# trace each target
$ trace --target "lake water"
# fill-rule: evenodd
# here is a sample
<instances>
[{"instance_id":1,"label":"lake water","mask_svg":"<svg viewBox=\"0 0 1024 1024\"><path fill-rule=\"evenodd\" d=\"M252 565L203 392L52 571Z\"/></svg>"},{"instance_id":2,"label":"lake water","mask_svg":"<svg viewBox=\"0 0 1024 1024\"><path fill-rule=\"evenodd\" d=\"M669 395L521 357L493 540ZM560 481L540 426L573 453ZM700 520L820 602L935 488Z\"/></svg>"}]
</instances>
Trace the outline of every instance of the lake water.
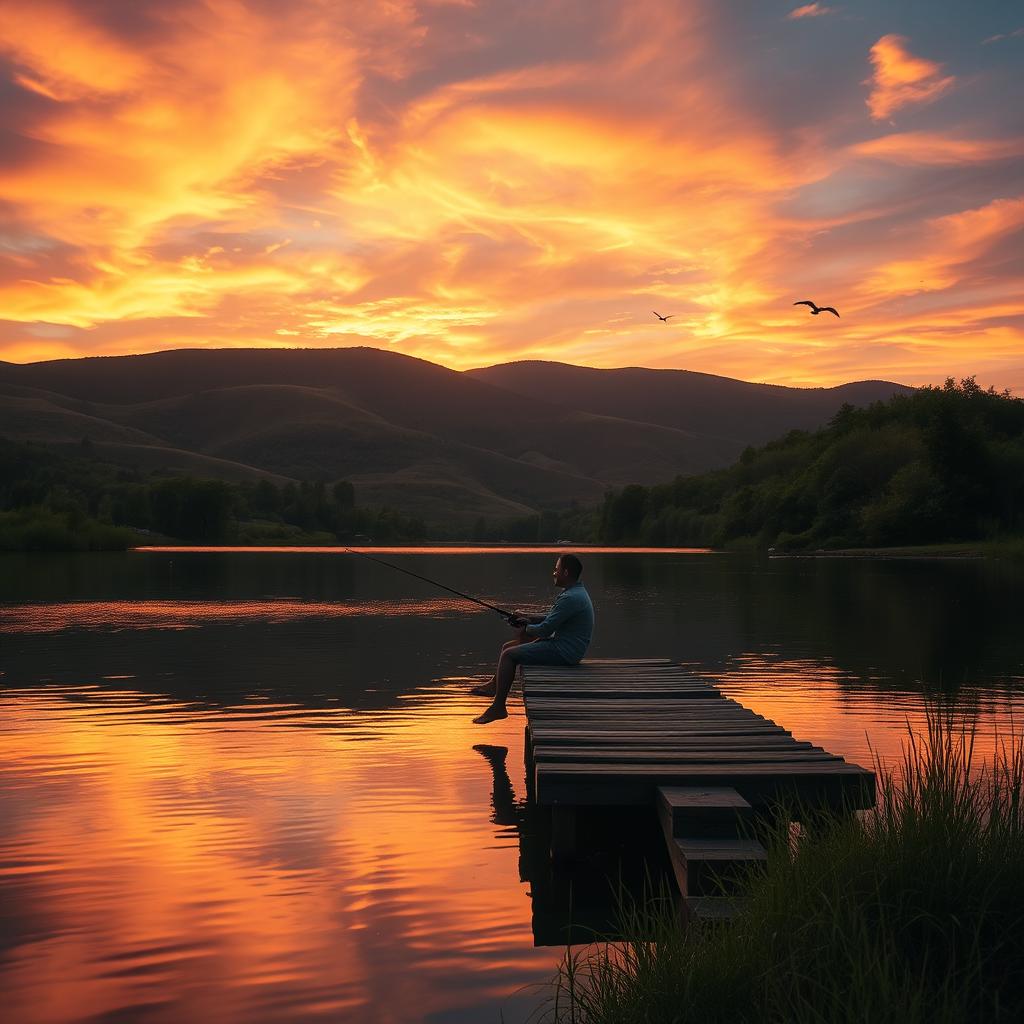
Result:
<instances>
[{"instance_id":1,"label":"lake water","mask_svg":"<svg viewBox=\"0 0 1024 1024\"><path fill-rule=\"evenodd\" d=\"M573 874L552 873L544 855L543 820L525 806L522 705L514 697L509 720L481 728L470 723L483 704L466 687L489 672L508 629L497 616L366 560L332 551L145 551L117 554L0 557L0 984L6 1021L473 1021L525 1021L560 958L561 927L593 914L610 864L632 863L615 842L597 843ZM1024 568L995 562L752 558L692 552L591 552L581 553L599 618L592 656L666 656L720 682L729 694L807 739L860 763L897 757L907 722L920 727L925 693L938 694L977 714L986 750L997 727L1005 734L1024 719ZM551 599L552 550L372 552L498 605L544 608Z\"/></svg>"}]
</instances>

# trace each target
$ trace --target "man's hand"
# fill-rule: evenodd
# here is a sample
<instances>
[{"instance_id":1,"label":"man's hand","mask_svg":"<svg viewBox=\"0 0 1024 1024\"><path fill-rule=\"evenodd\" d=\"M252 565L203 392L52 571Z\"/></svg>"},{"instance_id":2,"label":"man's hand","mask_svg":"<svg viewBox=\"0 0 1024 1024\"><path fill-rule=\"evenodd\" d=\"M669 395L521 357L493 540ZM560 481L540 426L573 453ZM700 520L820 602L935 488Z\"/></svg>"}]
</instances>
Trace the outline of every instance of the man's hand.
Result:
<instances>
[{"instance_id":1,"label":"man's hand","mask_svg":"<svg viewBox=\"0 0 1024 1024\"><path fill-rule=\"evenodd\" d=\"M521 630L529 623L527 617L520 612L516 611L509 616L508 621L511 627Z\"/></svg>"}]
</instances>

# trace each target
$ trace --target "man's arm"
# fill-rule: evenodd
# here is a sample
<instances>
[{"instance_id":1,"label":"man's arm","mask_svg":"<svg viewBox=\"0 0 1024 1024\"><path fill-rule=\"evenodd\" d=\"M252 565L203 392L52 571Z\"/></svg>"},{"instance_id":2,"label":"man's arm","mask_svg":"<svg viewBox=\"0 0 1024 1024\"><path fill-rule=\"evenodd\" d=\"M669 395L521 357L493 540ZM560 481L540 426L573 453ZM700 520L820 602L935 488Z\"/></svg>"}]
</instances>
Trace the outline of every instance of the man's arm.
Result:
<instances>
[{"instance_id":1,"label":"man's arm","mask_svg":"<svg viewBox=\"0 0 1024 1024\"><path fill-rule=\"evenodd\" d=\"M512 613L514 618L525 625L538 624L544 621L546 614L529 614L517 610Z\"/></svg>"},{"instance_id":2,"label":"man's arm","mask_svg":"<svg viewBox=\"0 0 1024 1024\"><path fill-rule=\"evenodd\" d=\"M575 610L574 603L565 597L564 592L556 601L546 616L526 627L525 631L527 638L543 638L551 636L561 624L570 618Z\"/></svg>"}]
</instances>

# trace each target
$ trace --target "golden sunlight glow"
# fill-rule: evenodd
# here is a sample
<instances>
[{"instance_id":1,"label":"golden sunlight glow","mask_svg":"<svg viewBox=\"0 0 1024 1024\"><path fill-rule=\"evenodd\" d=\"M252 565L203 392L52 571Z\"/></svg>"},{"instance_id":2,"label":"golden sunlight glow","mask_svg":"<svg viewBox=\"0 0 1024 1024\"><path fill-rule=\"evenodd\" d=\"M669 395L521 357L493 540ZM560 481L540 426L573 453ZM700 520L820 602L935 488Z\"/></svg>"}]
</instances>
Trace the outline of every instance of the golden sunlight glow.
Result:
<instances>
[{"instance_id":1,"label":"golden sunlight glow","mask_svg":"<svg viewBox=\"0 0 1024 1024\"><path fill-rule=\"evenodd\" d=\"M603 8L575 1L518 14L501 4L301 0L288 6L180 0L127 17L114 2L105 15L66 0L27 5L0 0L0 52L10 75L0 158L0 202L7 213L0 237L0 359L19 361L183 347L376 345L460 369L521 358L686 368L775 383L828 384L883 375L918 384L971 373L1000 386L1024 388L1024 302L1005 298L1021 292L1021 257L1002 258L1023 192L1014 168L1024 152L1020 126L1001 114L999 75L916 55L920 40L881 25L842 35L845 59L826 71L815 111L803 112L803 96L762 87L844 20L840 9L806 3L763 22L779 52L743 40L721 4L654 1ZM825 324L791 305L807 297L839 307L842 319ZM985 46L981 54L1013 75L1007 48ZM984 104L985 121L973 120L953 103ZM899 115L900 126L879 136L879 124ZM670 324L656 322L650 309L672 312ZM922 306L921 294L942 295L942 302Z\"/></svg>"}]
</instances>

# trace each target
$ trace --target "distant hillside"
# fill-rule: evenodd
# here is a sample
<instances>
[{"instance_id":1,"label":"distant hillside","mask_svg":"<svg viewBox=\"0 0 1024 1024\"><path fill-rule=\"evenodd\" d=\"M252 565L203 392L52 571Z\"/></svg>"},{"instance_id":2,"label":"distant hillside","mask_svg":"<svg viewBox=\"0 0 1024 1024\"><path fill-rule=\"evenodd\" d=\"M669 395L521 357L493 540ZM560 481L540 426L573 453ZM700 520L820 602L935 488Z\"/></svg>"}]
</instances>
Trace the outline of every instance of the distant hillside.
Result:
<instances>
[{"instance_id":1,"label":"distant hillside","mask_svg":"<svg viewBox=\"0 0 1024 1024\"><path fill-rule=\"evenodd\" d=\"M744 448L798 427L815 427L827 421L844 402L867 402L909 389L883 382L867 382L830 389L777 388L682 371L634 369L597 370L554 363L516 363L461 373L418 359L371 348L326 350L179 350L147 355L63 360L24 365L0 363L0 436L55 445L77 444L88 436L98 456L123 465L240 480L271 473L276 479L351 480L362 504L386 504L436 524L512 518L551 508L597 502L610 485L649 484L730 464Z\"/></svg>"}]
</instances>

